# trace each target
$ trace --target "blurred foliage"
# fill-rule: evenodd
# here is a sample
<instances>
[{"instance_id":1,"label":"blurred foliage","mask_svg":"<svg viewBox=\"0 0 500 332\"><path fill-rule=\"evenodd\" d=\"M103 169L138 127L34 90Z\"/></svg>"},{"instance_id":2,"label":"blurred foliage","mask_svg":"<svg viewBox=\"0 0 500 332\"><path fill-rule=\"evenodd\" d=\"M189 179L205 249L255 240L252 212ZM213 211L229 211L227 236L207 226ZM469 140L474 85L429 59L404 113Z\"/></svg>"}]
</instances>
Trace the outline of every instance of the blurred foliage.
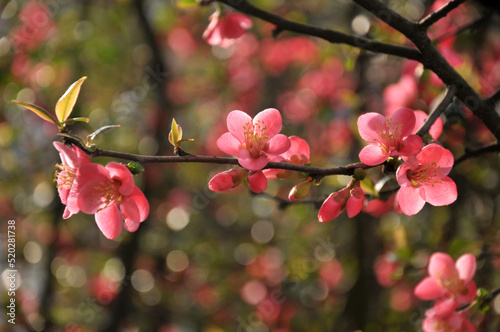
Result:
<instances>
[{"instance_id":1,"label":"blurred foliage","mask_svg":"<svg viewBox=\"0 0 500 332\"><path fill-rule=\"evenodd\" d=\"M339 166L358 161L360 145L356 125L357 116L367 111L384 112L384 88L398 82L403 72L403 60L283 32L275 39L271 38L272 26L255 18L252 30L229 48L209 47L201 37L214 7L176 6L176 1L65 1L37 2L11 0L0 4L0 187L0 235L5 243L8 220L16 220L16 260L18 275L16 331L223 331L418 331L427 305L414 298L411 288L425 276L425 266L431 253L444 250L455 258L464 253L499 253L499 159L495 153L464 161L449 174L458 185L459 199L449 207L426 207L413 218L392 212L376 218L364 213L350 220L343 214L331 223L319 224L315 204L297 204L281 209L273 198L254 196L243 185L226 194L208 191L207 182L213 174L229 167L199 164L150 164L134 179L149 199L152 213L135 234L123 231L117 240L106 240L95 225L94 217L82 213L63 221L63 211L53 179L58 156L51 142L59 139L56 127L11 102L17 100L38 105L53 113L57 101L71 83L87 75L72 116L88 117L91 121L71 126L72 133L83 138L101 127L120 124L119 128L104 132L93 141L98 147L128 153L172 155L168 137L173 116L193 143L182 145L190 153L223 156L214 143L226 129L225 116L238 108L252 115L267 107L277 107L284 115L283 133L302 137L310 143L312 166ZM292 20L402 44L405 38L376 21L349 1L301 1L257 0L252 4ZM499 89L500 65L498 24L496 20L478 36L466 30L456 40L463 61L459 69L485 96ZM447 111L445 130L440 141L458 157L466 150L492 143L492 137L470 113L459 106ZM430 111L444 89L425 70L419 78L419 94L409 107ZM476 279L479 286L491 290L500 287L498 258L483 259ZM326 177L319 186L312 186L308 199L320 201L349 182L350 177ZM387 1L398 12L414 20L422 18L430 1ZM497 331L500 302L496 299L487 315L476 314L472 319L486 331ZM266 194L285 198L296 181L270 181ZM469 21L481 16L481 8L467 5ZM2 287L0 302L4 305L10 300ZM376 183L380 173L371 170L368 175ZM3 244L0 269L6 271ZM107 163L110 158L95 158L94 162ZM386 263L374 264L379 257L387 257ZM381 271L390 271L382 281ZM0 324L8 326L2 314Z\"/></svg>"}]
</instances>

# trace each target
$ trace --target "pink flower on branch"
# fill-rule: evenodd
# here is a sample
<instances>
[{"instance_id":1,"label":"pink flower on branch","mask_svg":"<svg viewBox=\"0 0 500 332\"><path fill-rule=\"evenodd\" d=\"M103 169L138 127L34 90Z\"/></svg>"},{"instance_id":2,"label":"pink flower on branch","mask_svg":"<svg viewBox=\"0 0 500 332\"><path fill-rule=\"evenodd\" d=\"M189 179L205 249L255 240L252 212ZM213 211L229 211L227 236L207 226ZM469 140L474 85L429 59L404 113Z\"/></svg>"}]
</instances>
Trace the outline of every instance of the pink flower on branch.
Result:
<instances>
[{"instance_id":1,"label":"pink flower on branch","mask_svg":"<svg viewBox=\"0 0 500 332\"><path fill-rule=\"evenodd\" d=\"M251 190L255 193L261 193L267 189L267 179L262 171L249 171L245 169L239 168L234 168L229 170L219 173L212 177L208 185L210 190L218 192L222 192L227 191L241 184L245 177L247 177L248 183Z\"/></svg>"},{"instance_id":2,"label":"pink flower on branch","mask_svg":"<svg viewBox=\"0 0 500 332\"><path fill-rule=\"evenodd\" d=\"M303 139L299 137L295 136L289 136L290 144L290 148L285 152L281 154L269 156L269 161L276 162L280 162L291 163L297 165L304 165L310 163L310 148L307 142ZM263 172L268 179L279 179L287 178L300 177L300 173L279 169L265 169Z\"/></svg>"},{"instance_id":3,"label":"pink flower on branch","mask_svg":"<svg viewBox=\"0 0 500 332\"><path fill-rule=\"evenodd\" d=\"M229 132L224 133L217 141L217 146L224 152L238 157L238 161L241 166L251 171L260 171L266 166L269 160L267 155L278 155L285 152L289 149L291 144L289 138L284 135L279 133L282 127L282 119L279 111L273 108L269 108L262 111L255 116L253 120L249 115L244 112L237 110L230 112L227 118L227 124Z\"/></svg>"},{"instance_id":4,"label":"pink flower on branch","mask_svg":"<svg viewBox=\"0 0 500 332\"><path fill-rule=\"evenodd\" d=\"M137 231L140 223L146 219L149 213L149 204L143 193L135 185L131 174L127 167L119 163L111 162L105 166L93 163L86 164L80 168L75 184L78 197L78 205L81 211L88 214L95 214L95 219L99 228L108 239L114 239L120 234L123 220L125 229L131 232Z\"/></svg>"},{"instance_id":5,"label":"pink flower on branch","mask_svg":"<svg viewBox=\"0 0 500 332\"><path fill-rule=\"evenodd\" d=\"M433 308L426 311L426 317L423 322L422 327L424 332L455 332L476 332L476 328L472 324L462 312L453 312L449 315L443 317L437 314Z\"/></svg>"},{"instance_id":6,"label":"pink flower on branch","mask_svg":"<svg viewBox=\"0 0 500 332\"><path fill-rule=\"evenodd\" d=\"M351 218L357 215L362 209L365 198L363 190L361 189L360 182L356 181L354 186L352 182L346 187L338 191L331 194L323 203L318 214L318 218L320 222L325 222L330 221L338 217L344 209L346 209L348 217Z\"/></svg>"},{"instance_id":7,"label":"pink flower on branch","mask_svg":"<svg viewBox=\"0 0 500 332\"><path fill-rule=\"evenodd\" d=\"M237 38L241 37L246 31L252 27L252 22L249 18L242 14L238 13L226 12L222 15L220 10L210 16L210 22L203 34L203 38L211 45L218 45L222 47L227 47L233 44Z\"/></svg>"},{"instance_id":8,"label":"pink flower on branch","mask_svg":"<svg viewBox=\"0 0 500 332\"><path fill-rule=\"evenodd\" d=\"M413 215L419 212L427 202L432 205L437 206L449 205L455 201L457 197L457 190L456 185L452 179L447 176L451 170L454 162L454 158L451 152L437 144L430 144L423 148L419 154L412 158L406 158L405 162L399 167L396 173L397 181L401 187L398 193L398 199L399 205L403 213L407 215Z\"/></svg>"},{"instance_id":9,"label":"pink flower on branch","mask_svg":"<svg viewBox=\"0 0 500 332\"><path fill-rule=\"evenodd\" d=\"M56 180L58 191L61 201L66 207L63 216L64 220L79 212L80 210L78 206L76 187L74 184L79 168L84 165L90 163L89 157L80 149L75 146L70 148L59 142L54 142L53 145L59 152L62 163L55 166L60 170L56 172Z\"/></svg>"},{"instance_id":10,"label":"pink flower on branch","mask_svg":"<svg viewBox=\"0 0 500 332\"><path fill-rule=\"evenodd\" d=\"M464 254L455 263L451 257L445 253L438 252L433 254L430 259L428 267L429 276L420 282L416 287L414 292L417 297L423 300L436 300L433 310L435 315L441 318L449 317L460 305L473 301L476 297L476 286L473 280L477 267L475 256L471 254Z\"/></svg>"},{"instance_id":11,"label":"pink flower on branch","mask_svg":"<svg viewBox=\"0 0 500 332\"><path fill-rule=\"evenodd\" d=\"M370 166L374 166L385 162L389 157L410 156L416 155L422 148L423 142L419 136L412 134L416 121L414 112L410 109L406 108L401 108L390 117L387 118L380 114L371 112L360 116L357 123L361 138L372 144L363 148L359 155L361 162Z\"/></svg>"}]
</instances>

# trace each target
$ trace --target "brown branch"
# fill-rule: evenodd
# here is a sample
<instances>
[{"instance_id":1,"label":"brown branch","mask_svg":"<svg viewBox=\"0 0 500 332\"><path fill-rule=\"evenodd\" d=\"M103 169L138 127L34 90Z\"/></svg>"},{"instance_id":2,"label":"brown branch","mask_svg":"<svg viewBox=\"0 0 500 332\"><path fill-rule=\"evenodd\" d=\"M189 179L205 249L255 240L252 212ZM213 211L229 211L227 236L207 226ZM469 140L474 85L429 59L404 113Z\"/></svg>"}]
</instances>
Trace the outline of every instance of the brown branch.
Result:
<instances>
[{"instance_id":1,"label":"brown branch","mask_svg":"<svg viewBox=\"0 0 500 332\"><path fill-rule=\"evenodd\" d=\"M142 163L204 163L215 164L238 165L238 160L234 158L197 155L177 156L157 156L139 155L99 149L92 151L88 151L82 147L88 154L94 157L111 157L124 160L135 161ZM307 173L312 176L343 175L353 175L355 169L359 168L366 169L370 167L360 163L353 164L342 167L329 168L317 167L280 162L269 162L265 168L281 169Z\"/></svg>"},{"instance_id":2,"label":"brown branch","mask_svg":"<svg viewBox=\"0 0 500 332\"><path fill-rule=\"evenodd\" d=\"M441 102L431 114L427 118L424 123L419 129L416 133L417 135L422 136L426 134L437 119L446 109L450 105L454 98L456 93L456 86L452 85L449 88L445 96Z\"/></svg>"},{"instance_id":3,"label":"brown branch","mask_svg":"<svg viewBox=\"0 0 500 332\"><path fill-rule=\"evenodd\" d=\"M456 158L454 164L455 166L460 163L468 159L479 156L480 155L486 153L496 152L500 152L500 143L496 143L496 144L489 145L484 147L473 150L466 150L465 154L458 158Z\"/></svg>"},{"instance_id":4,"label":"brown branch","mask_svg":"<svg viewBox=\"0 0 500 332\"><path fill-rule=\"evenodd\" d=\"M439 9L437 11L433 12L421 20L419 23L420 28L425 29L427 30L430 26L437 22L446 16L454 9L456 8L463 3L467 1L468 0L452 0Z\"/></svg>"},{"instance_id":5,"label":"brown branch","mask_svg":"<svg viewBox=\"0 0 500 332\"><path fill-rule=\"evenodd\" d=\"M281 17L262 10L250 4L245 0L218 0L223 3L245 14L259 18L275 25L277 31L289 31L316 37L321 38L332 43L341 44L345 44L369 51L397 56L420 61L421 55L419 51L414 48L403 46L373 41L367 38L347 34L333 30L318 27L299 23L287 20Z\"/></svg>"},{"instance_id":6,"label":"brown branch","mask_svg":"<svg viewBox=\"0 0 500 332\"><path fill-rule=\"evenodd\" d=\"M378 0L352 0L398 31L402 33L420 50L424 67L432 71L442 80L444 84L449 86L453 85L457 86L457 91L456 96L467 107L481 120L492 133L496 139L500 141L500 115L496 112L494 103L490 99L486 100L481 97L455 69L450 64L441 54L429 38L426 30L421 28L418 24L412 22L392 10Z\"/></svg>"},{"instance_id":7,"label":"brown branch","mask_svg":"<svg viewBox=\"0 0 500 332\"><path fill-rule=\"evenodd\" d=\"M500 100L500 90L497 91L491 96L486 100L490 102L493 104L495 104L499 102Z\"/></svg>"}]
</instances>

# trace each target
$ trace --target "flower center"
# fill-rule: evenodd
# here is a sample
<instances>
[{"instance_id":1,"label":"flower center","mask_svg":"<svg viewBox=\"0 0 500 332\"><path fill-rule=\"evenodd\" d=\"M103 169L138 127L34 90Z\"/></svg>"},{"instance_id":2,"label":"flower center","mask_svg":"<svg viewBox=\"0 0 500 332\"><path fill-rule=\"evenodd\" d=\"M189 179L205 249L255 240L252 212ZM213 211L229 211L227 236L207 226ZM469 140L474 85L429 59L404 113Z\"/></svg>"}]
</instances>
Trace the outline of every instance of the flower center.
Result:
<instances>
[{"instance_id":1,"label":"flower center","mask_svg":"<svg viewBox=\"0 0 500 332\"><path fill-rule=\"evenodd\" d=\"M386 124L385 128L382 128L381 123L377 123L375 128L377 134L379 138L380 147L381 147L384 153L390 153L395 150L399 150L402 146L400 138L401 136L401 131L402 125L399 121L395 121L391 118L386 118Z\"/></svg>"},{"instance_id":2,"label":"flower center","mask_svg":"<svg viewBox=\"0 0 500 332\"><path fill-rule=\"evenodd\" d=\"M420 168L414 171L407 171L407 177L411 182L413 186L433 186L436 184L440 184L443 177L439 171L440 167L435 161L433 163L427 164Z\"/></svg>"},{"instance_id":3,"label":"flower center","mask_svg":"<svg viewBox=\"0 0 500 332\"><path fill-rule=\"evenodd\" d=\"M76 169L73 168L67 165L61 164L56 164L56 168L58 169L55 173L54 180L57 184L57 187L63 189L71 189L72 186L75 178L76 178Z\"/></svg>"},{"instance_id":4,"label":"flower center","mask_svg":"<svg viewBox=\"0 0 500 332\"><path fill-rule=\"evenodd\" d=\"M118 204L122 201L122 196L119 192L119 187L121 186L121 182L117 180L110 180L112 181L101 182L98 186L94 187L94 195L97 196L101 203L100 202L101 207L97 210L100 211L114 204Z\"/></svg>"},{"instance_id":5,"label":"flower center","mask_svg":"<svg viewBox=\"0 0 500 332\"><path fill-rule=\"evenodd\" d=\"M245 143L243 143L243 147L249 151L252 158L257 158L260 156L260 152L264 149L269 137L267 134L267 127L264 123L264 121L257 120L256 123L248 122L243 126L245 139Z\"/></svg>"}]
</instances>

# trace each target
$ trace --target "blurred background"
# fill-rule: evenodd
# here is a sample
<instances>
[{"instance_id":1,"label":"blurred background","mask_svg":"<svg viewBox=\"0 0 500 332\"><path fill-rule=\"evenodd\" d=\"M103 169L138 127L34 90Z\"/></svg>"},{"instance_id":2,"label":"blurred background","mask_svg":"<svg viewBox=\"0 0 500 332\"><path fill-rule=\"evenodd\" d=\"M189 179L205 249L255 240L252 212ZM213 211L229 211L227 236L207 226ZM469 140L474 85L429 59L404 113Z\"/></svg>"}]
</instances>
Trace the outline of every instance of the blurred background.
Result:
<instances>
[{"instance_id":1,"label":"blurred background","mask_svg":"<svg viewBox=\"0 0 500 332\"><path fill-rule=\"evenodd\" d=\"M500 288L500 264L499 165L497 153L482 155L457 165L450 175L458 185L459 199L449 207L426 207L413 218L393 212L393 203L377 201L352 220L343 214L335 220L321 225L316 217L321 202L332 192L344 187L351 177L333 176L312 187L306 203L292 204L282 203L297 180L271 180L265 195L252 195L245 184L225 193L212 193L206 185L213 175L230 167L200 164L148 164L135 180L150 202L151 214L135 234L123 231L116 240L107 240L96 227L94 216L81 213L65 221L54 181L55 165L61 161L51 142L59 140L56 127L10 101L15 100L36 104L52 112L59 97L80 77L86 76L73 116L89 117L90 121L71 126L72 133L83 138L102 126L120 124L94 141L98 147L122 152L153 155L173 155L168 139L172 117L183 127L184 137L195 139L182 146L189 153L224 156L214 142L227 130L225 118L235 108L253 115L270 106L283 112L283 134L303 137L311 147L311 165L333 167L360 161L357 156L362 145L356 126L357 117L364 112L388 112L403 106L430 112L446 91L439 79L414 62L284 32L272 38L273 26L255 18L251 30L227 49L208 45L201 37L215 6L195 6L189 1L162 0L74 1L0 1L0 259L2 310L9 302L7 272L7 221L15 219L17 280L16 299L16 326L7 323L7 315L0 316L5 331L159 331L166 332L273 331L418 331L429 304L416 299L411 291L426 274L426 264L431 253L444 250L455 258L468 251L481 256L476 283L489 290ZM482 95L489 96L500 88L500 41L498 12L477 3L466 3L432 28L430 34L446 58ZM252 4L288 19L388 42L406 44L405 38L346 0L254 0ZM458 158L467 150L493 143L494 138L468 110L456 102L444 113L445 127L439 141ZM446 1L385 1L393 9L415 22ZM475 314L471 320L485 331L498 330L500 300L494 300L487 315ZM394 178L375 169L368 172L373 184L380 183L394 184ZM94 162L106 164L111 158L93 158Z\"/></svg>"}]
</instances>

